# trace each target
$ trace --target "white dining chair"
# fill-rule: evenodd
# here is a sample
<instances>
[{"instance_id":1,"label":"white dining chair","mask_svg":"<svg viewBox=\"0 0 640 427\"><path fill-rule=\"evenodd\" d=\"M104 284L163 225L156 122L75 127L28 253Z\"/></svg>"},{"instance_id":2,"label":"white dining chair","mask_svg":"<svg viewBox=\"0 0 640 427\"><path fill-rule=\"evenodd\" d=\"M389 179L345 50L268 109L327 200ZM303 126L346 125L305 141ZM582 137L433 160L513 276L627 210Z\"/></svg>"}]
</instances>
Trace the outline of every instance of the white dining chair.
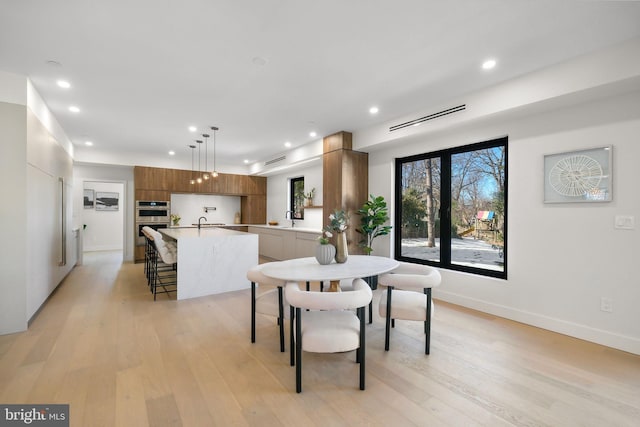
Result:
<instances>
[{"instance_id":1,"label":"white dining chair","mask_svg":"<svg viewBox=\"0 0 640 427\"><path fill-rule=\"evenodd\" d=\"M281 353L285 351L284 336L284 319L288 316L289 308L284 299L283 293L284 281L268 277L262 273L262 269L267 264L260 264L253 267L247 271L247 278L251 283L251 342L255 344L256 336L256 313L274 317L276 318L279 326L280 348ZM257 288L261 285L268 286L273 288L259 294L257 292Z\"/></svg>"},{"instance_id":2,"label":"white dining chair","mask_svg":"<svg viewBox=\"0 0 640 427\"><path fill-rule=\"evenodd\" d=\"M379 304L379 315L386 318L385 337L385 351L389 351L390 329L395 326L395 319L424 321L425 345L425 355L430 353L431 320L433 312L432 288L441 285L441 274L434 268L424 265L401 262L399 266L391 272L380 276L378 284L387 287L387 294L381 296Z\"/></svg>"},{"instance_id":3,"label":"white dining chair","mask_svg":"<svg viewBox=\"0 0 640 427\"><path fill-rule=\"evenodd\" d=\"M365 389L365 340L364 309L370 302L372 298L372 292L368 284L363 279L353 279L352 290L347 292L322 292L301 290L298 282L287 282L285 290L286 298L291 307L292 330L295 331L295 359L292 348L292 360L296 367L296 390L298 394L302 391L302 352L327 353L335 353L356 350L356 360L359 364L359 383L361 391Z\"/></svg>"}]
</instances>

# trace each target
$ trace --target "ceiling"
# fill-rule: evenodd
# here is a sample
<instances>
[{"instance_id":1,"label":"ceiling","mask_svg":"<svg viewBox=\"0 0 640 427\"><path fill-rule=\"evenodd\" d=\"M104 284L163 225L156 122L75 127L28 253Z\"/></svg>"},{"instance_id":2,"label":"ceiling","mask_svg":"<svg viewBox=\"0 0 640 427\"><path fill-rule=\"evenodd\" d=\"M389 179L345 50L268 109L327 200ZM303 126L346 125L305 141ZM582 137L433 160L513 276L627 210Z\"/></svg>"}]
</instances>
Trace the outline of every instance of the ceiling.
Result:
<instances>
[{"instance_id":1,"label":"ceiling","mask_svg":"<svg viewBox=\"0 0 640 427\"><path fill-rule=\"evenodd\" d=\"M93 150L116 154L131 164L143 164L139 156L160 157L173 149L189 168L191 156L188 146L212 125L217 126L217 164L235 165L264 160L284 151L287 140L294 148L340 130L355 131L442 103L447 100L618 42L640 36L640 3L607 1L425 0L313 0L126 0L96 1L0 0L0 70L28 76L75 146L77 160ZM488 58L497 59L496 69L483 71L480 64ZM65 90L55 85L59 78L71 82L71 88ZM80 113L69 112L69 105L79 106ZM377 115L368 113L371 106L380 108ZM198 126L198 133L189 133L189 125ZM83 145L90 140L94 147Z\"/></svg>"}]
</instances>

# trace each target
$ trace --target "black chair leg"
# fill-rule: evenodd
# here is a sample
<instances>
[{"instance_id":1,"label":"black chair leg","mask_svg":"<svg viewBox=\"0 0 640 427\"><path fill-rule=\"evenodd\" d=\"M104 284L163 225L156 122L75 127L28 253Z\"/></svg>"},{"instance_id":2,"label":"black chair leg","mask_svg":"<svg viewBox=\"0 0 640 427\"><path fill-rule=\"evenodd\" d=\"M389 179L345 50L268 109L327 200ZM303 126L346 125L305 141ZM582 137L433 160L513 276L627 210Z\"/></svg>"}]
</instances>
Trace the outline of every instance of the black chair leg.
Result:
<instances>
[{"instance_id":1,"label":"black chair leg","mask_svg":"<svg viewBox=\"0 0 640 427\"><path fill-rule=\"evenodd\" d=\"M365 314L364 307L358 308L358 312L360 320L360 331L359 356L360 370L359 374L360 390L365 390L365 350L366 346L365 339L365 321L364 316Z\"/></svg>"},{"instance_id":2,"label":"black chair leg","mask_svg":"<svg viewBox=\"0 0 640 427\"><path fill-rule=\"evenodd\" d=\"M256 312L256 295L255 282L251 282L251 342L255 344L255 332Z\"/></svg>"},{"instance_id":3,"label":"black chair leg","mask_svg":"<svg viewBox=\"0 0 640 427\"><path fill-rule=\"evenodd\" d=\"M393 286L388 286L387 291L387 296L386 317L385 340L385 351L389 351L390 332L391 322L391 310L392 294Z\"/></svg>"},{"instance_id":4,"label":"black chair leg","mask_svg":"<svg viewBox=\"0 0 640 427\"><path fill-rule=\"evenodd\" d=\"M430 326L431 318L431 303L432 297L431 288L424 288L424 292L426 296L426 309L425 332L425 354L430 354Z\"/></svg>"},{"instance_id":5,"label":"black chair leg","mask_svg":"<svg viewBox=\"0 0 640 427\"><path fill-rule=\"evenodd\" d=\"M283 352L285 351L284 336L284 324L283 301L283 290L282 286L278 286L279 313L278 322L279 326L280 344L280 351Z\"/></svg>"},{"instance_id":6,"label":"black chair leg","mask_svg":"<svg viewBox=\"0 0 640 427\"><path fill-rule=\"evenodd\" d=\"M294 326L294 322L296 317L295 312L295 308L292 306L290 306L290 366L294 366L295 364L295 355L294 350L295 352Z\"/></svg>"},{"instance_id":7,"label":"black chair leg","mask_svg":"<svg viewBox=\"0 0 640 427\"><path fill-rule=\"evenodd\" d=\"M302 365L301 356L302 351L301 348L301 315L300 308L296 308L296 318L295 322L296 328L296 365L296 392L299 393L302 391L301 382L302 381L301 374Z\"/></svg>"}]
</instances>

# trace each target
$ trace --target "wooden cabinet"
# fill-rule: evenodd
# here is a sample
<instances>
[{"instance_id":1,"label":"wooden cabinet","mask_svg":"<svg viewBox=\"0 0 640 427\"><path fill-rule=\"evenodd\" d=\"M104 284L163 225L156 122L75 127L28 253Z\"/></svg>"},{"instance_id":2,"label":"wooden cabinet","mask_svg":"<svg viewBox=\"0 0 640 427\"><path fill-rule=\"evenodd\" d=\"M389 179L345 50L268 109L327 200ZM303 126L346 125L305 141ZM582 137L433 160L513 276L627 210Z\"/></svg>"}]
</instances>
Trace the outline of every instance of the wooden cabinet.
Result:
<instances>
[{"instance_id":1,"label":"wooden cabinet","mask_svg":"<svg viewBox=\"0 0 640 427\"><path fill-rule=\"evenodd\" d=\"M140 189L149 190L169 190L168 169L137 166L134 169L134 181L136 190Z\"/></svg>"},{"instance_id":2,"label":"wooden cabinet","mask_svg":"<svg viewBox=\"0 0 640 427\"><path fill-rule=\"evenodd\" d=\"M359 218L354 214L368 199L368 154L352 150L351 134L347 132L340 132L324 138L323 171L323 226L327 225L329 214L337 209L343 209L353 218ZM347 229L348 251L352 254L362 254L363 250L358 244L361 238L354 225Z\"/></svg>"},{"instance_id":3,"label":"wooden cabinet","mask_svg":"<svg viewBox=\"0 0 640 427\"><path fill-rule=\"evenodd\" d=\"M259 235L259 256L275 260L284 260L302 257L309 257L315 255L315 249L318 244L317 239L321 233L306 232L302 232L291 229L256 227L248 226L248 232Z\"/></svg>"},{"instance_id":4,"label":"wooden cabinet","mask_svg":"<svg viewBox=\"0 0 640 427\"><path fill-rule=\"evenodd\" d=\"M266 224L266 195L249 195L241 197L241 223L246 224Z\"/></svg>"}]
</instances>

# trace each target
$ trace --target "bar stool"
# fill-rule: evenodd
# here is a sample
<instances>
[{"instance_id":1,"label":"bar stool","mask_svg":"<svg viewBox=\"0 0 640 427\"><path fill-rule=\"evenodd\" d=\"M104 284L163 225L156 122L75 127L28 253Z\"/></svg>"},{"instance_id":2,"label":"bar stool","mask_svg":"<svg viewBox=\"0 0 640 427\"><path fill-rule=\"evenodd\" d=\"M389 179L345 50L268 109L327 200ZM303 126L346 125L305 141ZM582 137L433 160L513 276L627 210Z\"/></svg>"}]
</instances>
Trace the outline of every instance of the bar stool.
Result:
<instances>
[{"instance_id":1,"label":"bar stool","mask_svg":"<svg viewBox=\"0 0 640 427\"><path fill-rule=\"evenodd\" d=\"M150 255L150 262L151 278L150 282L151 290L154 296L154 302L158 293L170 293L177 292L177 246L172 243L165 242L159 232L151 229L150 238L153 251Z\"/></svg>"}]
</instances>

